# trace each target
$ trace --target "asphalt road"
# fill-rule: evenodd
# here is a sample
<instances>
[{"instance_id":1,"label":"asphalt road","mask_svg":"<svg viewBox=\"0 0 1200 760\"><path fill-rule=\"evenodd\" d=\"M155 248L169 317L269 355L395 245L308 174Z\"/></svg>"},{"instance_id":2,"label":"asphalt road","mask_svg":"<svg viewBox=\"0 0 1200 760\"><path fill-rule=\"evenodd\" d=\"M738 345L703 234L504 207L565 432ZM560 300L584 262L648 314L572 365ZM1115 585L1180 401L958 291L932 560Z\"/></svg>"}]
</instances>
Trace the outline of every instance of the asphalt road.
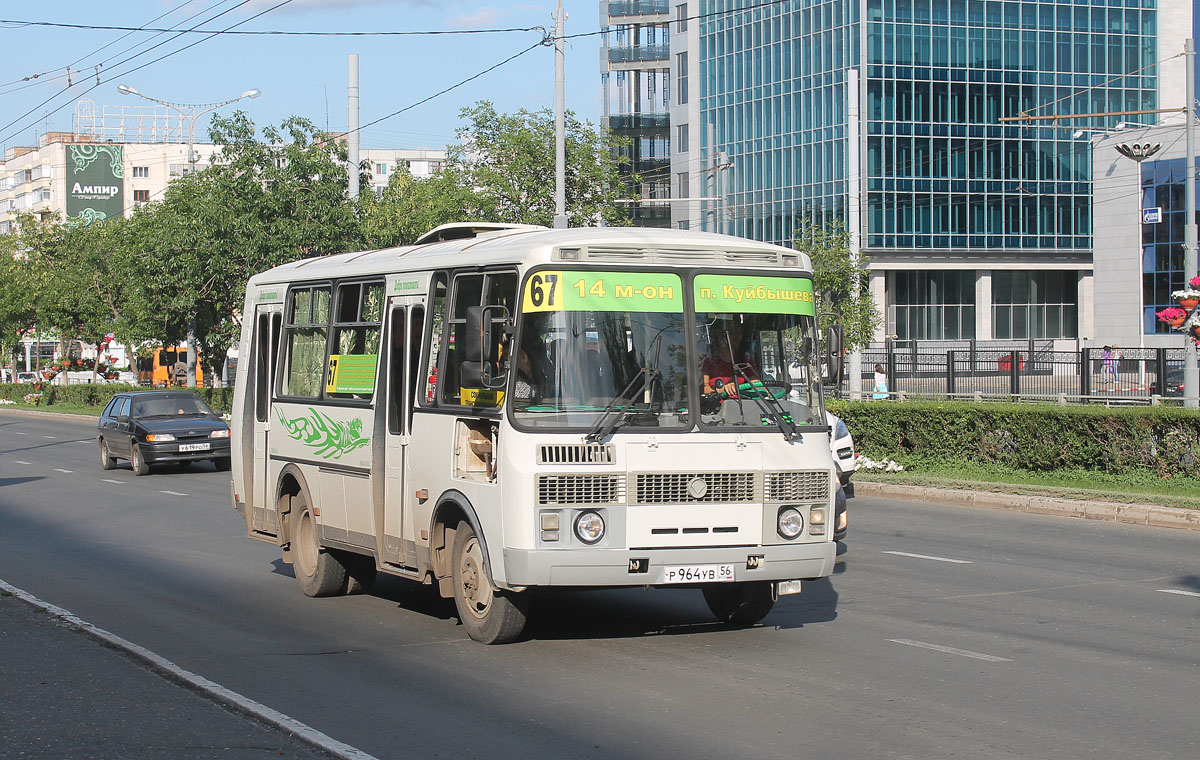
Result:
<instances>
[{"instance_id":1,"label":"asphalt road","mask_svg":"<svg viewBox=\"0 0 1200 760\"><path fill-rule=\"evenodd\" d=\"M135 478L127 468L103 473L86 423L0 415L0 578L224 686L379 758L1175 758L1200 757L1200 533L860 497L851 502L850 536L833 575L780 602L759 628L732 631L714 624L698 591L639 590L549 594L538 599L529 639L509 646L485 647L468 641L448 604L418 586L383 578L373 595L316 600L303 597L275 548L246 538L230 505L228 476L203 466ZM33 719L39 705L7 702L0 723Z\"/></svg>"}]
</instances>

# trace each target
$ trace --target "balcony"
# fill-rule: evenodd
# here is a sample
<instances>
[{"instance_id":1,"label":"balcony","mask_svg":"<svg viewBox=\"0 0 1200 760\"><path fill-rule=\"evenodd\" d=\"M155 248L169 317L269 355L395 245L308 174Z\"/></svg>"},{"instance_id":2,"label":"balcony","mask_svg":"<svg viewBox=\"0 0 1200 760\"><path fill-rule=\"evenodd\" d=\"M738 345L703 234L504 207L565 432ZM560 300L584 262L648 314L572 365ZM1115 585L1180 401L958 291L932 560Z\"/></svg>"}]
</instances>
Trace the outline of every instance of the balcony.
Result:
<instances>
[{"instance_id":1,"label":"balcony","mask_svg":"<svg viewBox=\"0 0 1200 760\"><path fill-rule=\"evenodd\" d=\"M633 114L611 115L607 117L609 128L615 131L620 130L661 130L668 129L670 125L670 118L668 113L644 113L642 114Z\"/></svg>"},{"instance_id":2,"label":"balcony","mask_svg":"<svg viewBox=\"0 0 1200 760\"><path fill-rule=\"evenodd\" d=\"M665 44L645 45L612 47L608 49L608 59L611 64L619 64L661 62L665 65L669 59L669 46Z\"/></svg>"},{"instance_id":3,"label":"balcony","mask_svg":"<svg viewBox=\"0 0 1200 760\"><path fill-rule=\"evenodd\" d=\"M608 16L613 19L634 16L648 16L659 15L666 16L669 12L669 0L611 0L608 4Z\"/></svg>"}]
</instances>

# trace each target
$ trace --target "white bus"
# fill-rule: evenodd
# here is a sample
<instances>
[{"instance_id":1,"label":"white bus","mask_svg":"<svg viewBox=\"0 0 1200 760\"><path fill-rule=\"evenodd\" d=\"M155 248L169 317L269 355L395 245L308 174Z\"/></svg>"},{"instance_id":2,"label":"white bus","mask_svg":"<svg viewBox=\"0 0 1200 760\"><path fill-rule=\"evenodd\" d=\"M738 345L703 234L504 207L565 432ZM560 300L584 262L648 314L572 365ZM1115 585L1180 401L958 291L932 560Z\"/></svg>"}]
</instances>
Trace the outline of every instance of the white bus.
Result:
<instances>
[{"instance_id":1,"label":"white bus","mask_svg":"<svg viewBox=\"0 0 1200 760\"><path fill-rule=\"evenodd\" d=\"M840 346L820 355L809 260L794 250L717 234L634 228L566 229L474 224L439 227L412 246L305 259L256 275L248 282L233 414L233 499L251 537L280 545L305 595L324 596L369 589L379 571L433 585L454 600L467 634L482 643L507 642L521 635L532 591L543 588L682 586L701 589L712 612L726 623L748 625L765 617L780 594L798 593L801 581L830 575L835 557L832 520L838 491L817 368L840 363Z\"/></svg>"}]
</instances>

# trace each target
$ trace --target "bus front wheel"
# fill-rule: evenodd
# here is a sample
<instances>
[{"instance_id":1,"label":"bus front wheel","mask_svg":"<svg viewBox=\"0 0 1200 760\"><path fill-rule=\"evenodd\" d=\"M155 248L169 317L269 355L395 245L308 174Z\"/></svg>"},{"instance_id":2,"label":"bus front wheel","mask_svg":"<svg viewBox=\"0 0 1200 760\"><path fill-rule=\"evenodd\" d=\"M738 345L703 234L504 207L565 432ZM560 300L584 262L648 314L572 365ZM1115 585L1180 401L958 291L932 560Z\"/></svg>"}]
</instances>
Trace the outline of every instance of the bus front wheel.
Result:
<instances>
[{"instance_id":1,"label":"bus front wheel","mask_svg":"<svg viewBox=\"0 0 1200 760\"><path fill-rule=\"evenodd\" d=\"M295 576L303 593L311 597L323 597L343 594L347 588L347 570L337 553L322 549L317 540L317 525L306 493L302 491L292 499L290 532L291 540L291 552Z\"/></svg>"},{"instance_id":2,"label":"bus front wheel","mask_svg":"<svg viewBox=\"0 0 1200 760\"><path fill-rule=\"evenodd\" d=\"M486 644L507 643L516 639L523 631L527 618L528 598L523 594L494 589L484 560L482 544L469 523L464 521L458 525L455 535L452 554L452 575L455 603L462 623L471 639Z\"/></svg>"},{"instance_id":3,"label":"bus front wheel","mask_svg":"<svg viewBox=\"0 0 1200 760\"><path fill-rule=\"evenodd\" d=\"M711 612L723 622L730 625L745 626L753 625L763 619L772 609L776 598L772 582L766 581L726 583L706 585L702 589L704 598Z\"/></svg>"}]
</instances>

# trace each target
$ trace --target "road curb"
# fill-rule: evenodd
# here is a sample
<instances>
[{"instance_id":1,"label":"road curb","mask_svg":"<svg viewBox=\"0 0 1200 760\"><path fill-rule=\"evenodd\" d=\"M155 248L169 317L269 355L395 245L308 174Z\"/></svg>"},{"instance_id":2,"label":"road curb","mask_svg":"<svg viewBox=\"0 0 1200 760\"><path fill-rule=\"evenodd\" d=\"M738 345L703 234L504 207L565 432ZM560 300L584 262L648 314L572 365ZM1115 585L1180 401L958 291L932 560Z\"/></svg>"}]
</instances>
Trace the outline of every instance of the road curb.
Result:
<instances>
[{"instance_id":1,"label":"road curb","mask_svg":"<svg viewBox=\"0 0 1200 760\"><path fill-rule=\"evenodd\" d=\"M1132 504L1102 501L1088 501L1063 498L893 484L868 481L854 481L855 494L912 499L944 504L1044 514L1193 530L1200 530L1200 510L1176 508L1150 504Z\"/></svg>"},{"instance_id":2,"label":"road curb","mask_svg":"<svg viewBox=\"0 0 1200 760\"><path fill-rule=\"evenodd\" d=\"M76 421L97 421L99 416L94 416L82 414L60 412L40 411L25 409L10 409L0 405L0 414L21 416L26 417L36 417L58 419Z\"/></svg>"}]
</instances>

